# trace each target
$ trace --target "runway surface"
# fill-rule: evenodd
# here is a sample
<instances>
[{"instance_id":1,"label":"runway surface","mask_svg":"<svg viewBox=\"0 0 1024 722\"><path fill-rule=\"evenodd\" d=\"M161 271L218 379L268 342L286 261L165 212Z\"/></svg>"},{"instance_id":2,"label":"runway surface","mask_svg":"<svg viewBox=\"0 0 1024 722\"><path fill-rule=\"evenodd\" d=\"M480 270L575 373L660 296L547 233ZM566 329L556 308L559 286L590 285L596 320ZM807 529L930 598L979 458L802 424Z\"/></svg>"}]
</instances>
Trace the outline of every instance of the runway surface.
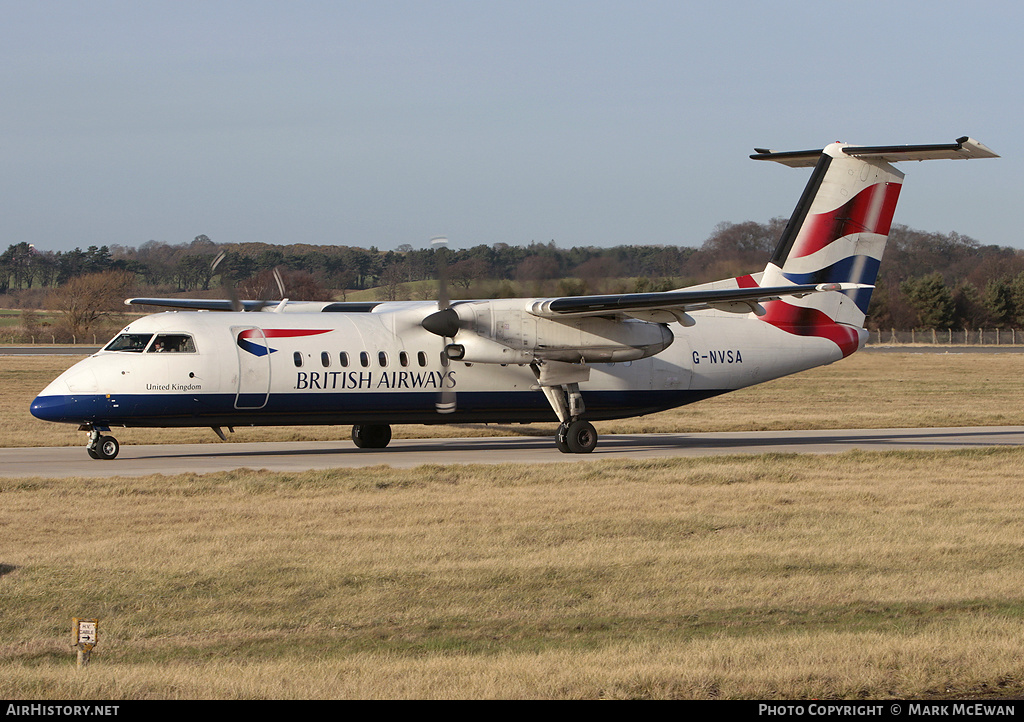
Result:
<instances>
[{"instance_id":1,"label":"runway surface","mask_svg":"<svg viewBox=\"0 0 1024 722\"><path fill-rule=\"evenodd\" d=\"M91 460L82 446L70 447L0 449L0 477L72 477L142 476L152 474L203 473L244 468L286 471L380 465L412 467L424 464L562 463L595 461L606 459L652 459L681 456L704 456L730 454L791 453L824 454L852 450L927 450L1024 445L1024 427L969 427L957 428L751 432L682 434L604 435L593 454L561 454L549 437L508 437L394 440L386 450L358 450L350 441L314 442L236 443L122 446L119 457L112 461Z\"/></svg>"}]
</instances>

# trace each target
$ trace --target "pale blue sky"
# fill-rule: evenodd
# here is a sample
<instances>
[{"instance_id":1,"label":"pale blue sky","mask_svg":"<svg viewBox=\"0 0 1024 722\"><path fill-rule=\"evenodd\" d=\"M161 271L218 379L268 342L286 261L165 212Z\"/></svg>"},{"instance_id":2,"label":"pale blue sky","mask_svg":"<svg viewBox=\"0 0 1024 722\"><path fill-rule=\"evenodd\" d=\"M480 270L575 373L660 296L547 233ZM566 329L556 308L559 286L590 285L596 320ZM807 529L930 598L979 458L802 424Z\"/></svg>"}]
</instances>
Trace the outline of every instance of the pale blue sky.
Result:
<instances>
[{"instance_id":1,"label":"pale blue sky","mask_svg":"<svg viewBox=\"0 0 1024 722\"><path fill-rule=\"evenodd\" d=\"M905 163L907 179L895 222L928 231L956 231L990 244L1024 247L1014 209L1024 190L1020 125L1024 114L1024 6L1007 2L863 2L460 1L89 1L0 0L0 249L24 240L46 251L105 244L182 243L204 233L217 242L331 243L389 248L447 234L454 247L553 240L559 245L700 244L717 224L790 215L808 172L747 159L754 146L788 149L817 148L835 140L866 144L950 142L967 133L1004 156L996 161Z\"/></svg>"}]
</instances>

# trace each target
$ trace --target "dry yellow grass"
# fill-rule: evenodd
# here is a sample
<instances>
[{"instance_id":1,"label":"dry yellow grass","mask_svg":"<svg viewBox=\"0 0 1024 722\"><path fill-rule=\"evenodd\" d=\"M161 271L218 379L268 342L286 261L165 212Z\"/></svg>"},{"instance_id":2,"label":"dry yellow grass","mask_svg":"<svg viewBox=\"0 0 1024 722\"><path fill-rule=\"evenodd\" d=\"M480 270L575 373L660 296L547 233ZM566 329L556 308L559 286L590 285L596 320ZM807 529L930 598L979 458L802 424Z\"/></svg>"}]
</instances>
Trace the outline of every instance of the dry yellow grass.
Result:
<instances>
[{"instance_id":1,"label":"dry yellow grass","mask_svg":"<svg viewBox=\"0 0 1024 722\"><path fill-rule=\"evenodd\" d=\"M1024 368L1024 354L886 354L862 352L840 362L678 409L639 418L599 423L598 430L601 434L624 433L853 428L917 427L984 425L1024 425L1024 384L1019 382ZM64 357L0 357L0 387L4 402L0 406L0 446L47 446L84 444L84 437L74 427L38 421L27 413L32 398L51 380L75 360ZM395 438L477 435L527 434L554 435L554 425L395 426ZM349 427L304 427L238 428L233 441L329 440L349 437ZM116 435L123 444L218 442L217 437L207 428L193 429L118 429Z\"/></svg>"},{"instance_id":2,"label":"dry yellow grass","mask_svg":"<svg viewBox=\"0 0 1024 722\"><path fill-rule=\"evenodd\" d=\"M1024 450L1004 449L973 452L853 453L827 457L769 456L543 466L379 468L284 474L246 471L196 476L93 480L0 480L0 697L49 699L210 698L831 698L1022 694L1024 686L1020 639L1024 637L1024 539L1020 535ZM652 417L602 424L601 432L1024 424L1019 355L861 354L837 364ZM35 421L26 412L30 400L69 359L0 357L2 445L81 444L82 435L67 427ZM76 671L69 638L72 616L101 617L101 641L90 669ZM348 428L239 429L237 440L344 437ZM124 444L215 439L209 430L118 430ZM397 427L397 435L496 433L500 428Z\"/></svg>"},{"instance_id":3,"label":"dry yellow grass","mask_svg":"<svg viewBox=\"0 0 1024 722\"><path fill-rule=\"evenodd\" d=\"M1024 690L1024 626L1023 449L997 449L967 452L853 453L813 458L789 455L530 466L430 466L278 474L252 471L142 479L0 480L0 597L0 696L11 698L834 698L1017 694ZM102 637L90 669L76 671L68 639L71 616L99 616Z\"/></svg>"}]
</instances>

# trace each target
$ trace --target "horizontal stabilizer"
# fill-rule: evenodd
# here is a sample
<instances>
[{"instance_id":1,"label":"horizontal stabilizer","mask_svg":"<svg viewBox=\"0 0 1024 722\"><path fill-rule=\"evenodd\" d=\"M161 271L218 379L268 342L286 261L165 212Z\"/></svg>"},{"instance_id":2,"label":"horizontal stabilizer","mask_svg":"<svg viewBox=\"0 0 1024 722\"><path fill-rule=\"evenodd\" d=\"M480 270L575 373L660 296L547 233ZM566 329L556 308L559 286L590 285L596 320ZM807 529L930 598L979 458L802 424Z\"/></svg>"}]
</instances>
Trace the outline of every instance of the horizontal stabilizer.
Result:
<instances>
[{"instance_id":1,"label":"horizontal stabilizer","mask_svg":"<svg viewBox=\"0 0 1024 722\"><path fill-rule=\"evenodd\" d=\"M969 137L965 136L950 144L873 146L842 146L842 152L850 156L861 158L872 158L892 162L915 160L996 158L1000 157L984 145ZM775 151L767 149L755 148L756 153L749 157L756 160L770 160L792 167L814 167L824 149L799 151Z\"/></svg>"}]
</instances>

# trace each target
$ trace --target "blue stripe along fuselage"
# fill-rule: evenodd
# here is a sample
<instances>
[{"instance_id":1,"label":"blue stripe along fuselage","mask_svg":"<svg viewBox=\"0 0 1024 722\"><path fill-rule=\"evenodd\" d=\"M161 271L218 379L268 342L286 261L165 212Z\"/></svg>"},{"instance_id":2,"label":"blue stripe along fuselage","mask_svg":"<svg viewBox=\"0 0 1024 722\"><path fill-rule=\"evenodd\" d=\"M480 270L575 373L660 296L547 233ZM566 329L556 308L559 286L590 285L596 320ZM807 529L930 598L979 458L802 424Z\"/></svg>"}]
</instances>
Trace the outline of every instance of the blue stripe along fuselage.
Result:
<instances>
[{"instance_id":1,"label":"blue stripe along fuselage","mask_svg":"<svg viewBox=\"0 0 1024 722\"><path fill-rule=\"evenodd\" d=\"M234 394L82 394L36 397L31 406L32 415L44 420L67 423L137 427L180 427L264 425L320 425L366 423L482 423L553 422L558 420L545 397L536 391L458 392L457 411L451 414L438 414L435 405L438 397L436 392L400 393L364 393L340 395L327 393L289 393L268 395L250 395L241 400ZM722 390L592 391L586 394L587 418L594 420L618 419L662 411L726 393Z\"/></svg>"}]
</instances>

